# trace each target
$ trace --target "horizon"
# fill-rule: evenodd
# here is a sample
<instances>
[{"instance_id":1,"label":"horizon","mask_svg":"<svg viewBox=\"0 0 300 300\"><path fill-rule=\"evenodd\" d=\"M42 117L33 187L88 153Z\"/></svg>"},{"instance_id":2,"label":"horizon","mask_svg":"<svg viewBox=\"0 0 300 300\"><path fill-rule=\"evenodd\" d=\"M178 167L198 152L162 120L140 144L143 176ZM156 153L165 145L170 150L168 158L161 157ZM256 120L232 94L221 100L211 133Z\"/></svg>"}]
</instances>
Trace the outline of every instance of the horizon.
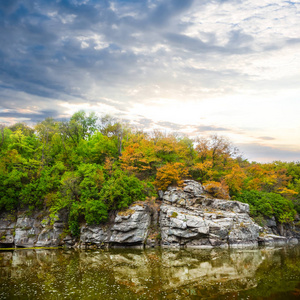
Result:
<instances>
[{"instance_id":1,"label":"horizon","mask_svg":"<svg viewBox=\"0 0 300 300\"><path fill-rule=\"evenodd\" d=\"M151 135L155 131L157 130L163 134L163 135L168 136L172 135L177 138L181 138L188 137L193 143L195 147L196 142L197 144L196 138L204 138L210 140L213 136L217 136L221 138L225 138L230 145L233 150L238 152L233 157L239 157L251 163L255 163L264 164L273 163L277 161L286 162L300 163L300 160L291 160L287 161L279 159L263 161L252 160L245 156L245 154L240 149L237 144L233 143L230 139L223 135L213 131L210 135L205 136L200 134L192 136L186 134L178 131L172 131L165 128L158 129L154 128L146 130L141 128L138 128L135 124L131 122L131 123L127 120L121 120L112 115L100 115L96 113L97 121L98 125L97 130L100 131L101 119L103 117L111 117L114 122L118 122L130 128L134 131L135 130L140 131L141 129L143 133ZM34 130L36 125L44 120L41 120L34 123L29 124L25 122L19 122L10 124L7 128L10 129L10 125L11 126L18 124L22 124L29 127ZM59 122L65 122L70 120L70 118L65 118L63 119L53 119L54 121ZM85 113L85 111L81 110ZM81 111L76 111L79 112ZM53 117L48 117L51 118Z\"/></svg>"},{"instance_id":2,"label":"horizon","mask_svg":"<svg viewBox=\"0 0 300 300\"><path fill-rule=\"evenodd\" d=\"M8 125L21 121L31 125L50 117L57 119L66 119L79 110L94 112L98 115L110 114L144 130L156 129L182 133L190 137L197 135L205 137L215 134L227 137L244 155L250 162L300 161L300 120L298 116L300 109L300 34L299 1L246 1L228 0L204 1L158 0L138 1L134 0L96 1L83 0L65 1L16 1L0 2L0 24L1 36L0 57L2 66L0 72L0 123Z\"/></svg>"}]
</instances>

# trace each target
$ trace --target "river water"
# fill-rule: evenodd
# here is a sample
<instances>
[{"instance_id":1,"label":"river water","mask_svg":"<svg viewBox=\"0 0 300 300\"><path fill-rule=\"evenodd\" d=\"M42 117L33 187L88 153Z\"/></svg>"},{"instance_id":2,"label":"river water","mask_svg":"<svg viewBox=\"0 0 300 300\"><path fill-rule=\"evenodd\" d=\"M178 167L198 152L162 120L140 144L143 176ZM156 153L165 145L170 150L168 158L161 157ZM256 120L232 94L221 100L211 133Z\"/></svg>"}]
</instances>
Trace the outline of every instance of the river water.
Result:
<instances>
[{"instance_id":1,"label":"river water","mask_svg":"<svg viewBox=\"0 0 300 300\"><path fill-rule=\"evenodd\" d=\"M11 251L0 251L0 299L106 299L252 299L300 299L300 246L291 247L225 250L181 250L167 249L141 250L100 250L90 251L58 249L54 250L36 249L32 250L22 249Z\"/></svg>"}]
</instances>

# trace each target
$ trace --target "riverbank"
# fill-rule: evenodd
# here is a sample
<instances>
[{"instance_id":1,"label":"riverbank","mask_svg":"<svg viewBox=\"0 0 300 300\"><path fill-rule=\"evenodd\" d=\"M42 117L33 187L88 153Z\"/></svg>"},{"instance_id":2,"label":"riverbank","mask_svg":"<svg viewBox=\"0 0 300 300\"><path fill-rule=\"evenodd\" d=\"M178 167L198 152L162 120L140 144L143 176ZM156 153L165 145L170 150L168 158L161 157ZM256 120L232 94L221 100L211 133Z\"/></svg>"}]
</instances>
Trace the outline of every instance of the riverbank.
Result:
<instances>
[{"instance_id":1,"label":"riverbank","mask_svg":"<svg viewBox=\"0 0 300 300\"><path fill-rule=\"evenodd\" d=\"M279 224L273 219L265 219L265 226L257 225L249 214L249 205L236 201L215 199L206 193L202 185L192 180L186 180L183 188L172 187L160 195L160 199L156 199L152 201L136 202L124 211L118 211L111 213L108 223L96 225L81 224L79 237L75 237L68 234L67 229L67 212L63 211L52 220L49 216L49 212L42 211L29 214L29 211L20 211L15 214L1 214L0 219L0 247L56 247L61 246L79 248L114 248L123 247L148 248L160 246L165 247L198 248L203 249L220 247L226 248L256 247L260 245L270 245L297 244L300 237L300 228L292 224Z\"/></svg>"}]
</instances>

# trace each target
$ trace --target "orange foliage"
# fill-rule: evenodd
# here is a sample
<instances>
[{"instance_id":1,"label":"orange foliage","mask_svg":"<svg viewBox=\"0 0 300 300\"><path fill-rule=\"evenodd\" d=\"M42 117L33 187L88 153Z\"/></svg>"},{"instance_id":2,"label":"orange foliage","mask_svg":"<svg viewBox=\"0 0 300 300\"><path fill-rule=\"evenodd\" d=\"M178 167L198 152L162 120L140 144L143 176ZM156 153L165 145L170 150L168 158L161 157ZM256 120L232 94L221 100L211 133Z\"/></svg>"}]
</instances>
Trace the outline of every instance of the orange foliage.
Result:
<instances>
[{"instance_id":1,"label":"orange foliage","mask_svg":"<svg viewBox=\"0 0 300 300\"><path fill-rule=\"evenodd\" d=\"M104 169L105 170L107 171L110 176L112 174L113 166L113 162L110 158L106 157L108 158L105 158Z\"/></svg>"},{"instance_id":2,"label":"orange foliage","mask_svg":"<svg viewBox=\"0 0 300 300\"><path fill-rule=\"evenodd\" d=\"M224 179L229 189L232 193L237 193L241 191L244 185L244 183L247 177L245 173L242 168L238 165L234 165L232 168L230 173L226 175Z\"/></svg>"},{"instance_id":3,"label":"orange foliage","mask_svg":"<svg viewBox=\"0 0 300 300\"><path fill-rule=\"evenodd\" d=\"M214 197L216 198L223 199L230 199L229 193L229 189L225 182L223 181L219 182L211 181L209 182L207 182L204 186L205 190Z\"/></svg>"},{"instance_id":4,"label":"orange foliage","mask_svg":"<svg viewBox=\"0 0 300 300\"><path fill-rule=\"evenodd\" d=\"M202 163L197 163L192 167L192 171L196 174L198 180L202 182L206 181L210 179L214 172L212 169L212 162L210 161L206 161Z\"/></svg>"},{"instance_id":5,"label":"orange foliage","mask_svg":"<svg viewBox=\"0 0 300 300\"><path fill-rule=\"evenodd\" d=\"M294 190L290 189L289 189L285 187L284 188L280 188L279 191L279 193L283 195L283 196L292 197L298 194L299 193Z\"/></svg>"},{"instance_id":6,"label":"orange foliage","mask_svg":"<svg viewBox=\"0 0 300 300\"><path fill-rule=\"evenodd\" d=\"M248 177L246 188L249 190L253 189L254 190L262 190L270 192L277 192L281 190L287 186L289 181L290 181L291 177L287 175L287 170L283 168L276 169L273 163L267 164L253 164L246 168L246 172Z\"/></svg>"},{"instance_id":7,"label":"orange foliage","mask_svg":"<svg viewBox=\"0 0 300 300\"><path fill-rule=\"evenodd\" d=\"M188 177L188 170L184 165L183 163L168 163L162 167L158 169L155 181L152 183L155 185L158 190L165 190L170 186L183 186L183 179Z\"/></svg>"},{"instance_id":8,"label":"orange foliage","mask_svg":"<svg viewBox=\"0 0 300 300\"><path fill-rule=\"evenodd\" d=\"M143 135L140 135L126 144L120 159L122 169L128 171L137 175L140 173L144 173L152 169L153 164L158 161L155 155L154 145L153 142Z\"/></svg>"}]
</instances>

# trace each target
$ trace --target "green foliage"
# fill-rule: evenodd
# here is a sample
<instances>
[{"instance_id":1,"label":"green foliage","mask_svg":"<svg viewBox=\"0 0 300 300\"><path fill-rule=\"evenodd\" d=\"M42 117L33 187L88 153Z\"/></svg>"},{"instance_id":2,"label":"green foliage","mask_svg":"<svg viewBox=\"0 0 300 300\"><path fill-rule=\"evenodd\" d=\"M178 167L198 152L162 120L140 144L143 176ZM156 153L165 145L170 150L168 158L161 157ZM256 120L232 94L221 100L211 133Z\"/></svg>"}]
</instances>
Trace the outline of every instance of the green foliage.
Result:
<instances>
[{"instance_id":1,"label":"green foliage","mask_svg":"<svg viewBox=\"0 0 300 300\"><path fill-rule=\"evenodd\" d=\"M249 204L250 210L251 215L255 217L262 215L269 217L275 216L275 217L279 222L284 223L292 222L296 213L292 202L278 194L273 193L269 193L252 190L250 191L244 191L236 197L236 200Z\"/></svg>"},{"instance_id":2,"label":"green foliage","mask_svg":"<svg viewBox=\"0 0 300 300\"><path fill-rule=\"evenodd\" d=\"M85 219L88 224L99 224L99 223L107 220L108 216L108 211L107 206L102 200L98 200L90 199L86 202L85 207Z\"/></svg>"},{"instance_id":3,"label":"green foliage","mask_svg":"<svg viewBox=\"0 0 300 300\"><path fill-rule=\"evenodd\" d=\"M132 175L128 175L123 171L119 169L115 170L110 179L106 181L101 190L100 195L100 199L105 202L109 209L120 209L128 207L132 202L140 200L144 200L146 196L144 192L145 186L139 179Z\"/></svg>"},{"instance_id":4,"label":"green foliage","mask_svg":"<svg viewBox=\"0 0 300 300\"><path fill-rule=\"evenodd\" d=\"M251 214L257 218L264 216L275 216L279 222L289 222L294 219L295 209L300 213L300 163L275 162L267 164L251 163L237 156L237 151L226 138L214 135L209 138L198 138L194 141L186 137L159 132L147 133L140 130L131 129L112 117L105 116L99 120L94 113L88 114L80 110L68 120L63 122L48 118L39 123L33 128L21 123L7 127L0 124L0 210L12 211L18 208L41 209L45 206L51 211L52 224L62 209L68 213L69 229L74 236L79 236L80 223L98 224L107 220L111 211L126 208L135 201L157 196L157 190L165 190L171 185L183 186L183 179L190 177L214 188L219 187L229 192L231 197L250 204Z\"/></svg>"}]
</instances>

